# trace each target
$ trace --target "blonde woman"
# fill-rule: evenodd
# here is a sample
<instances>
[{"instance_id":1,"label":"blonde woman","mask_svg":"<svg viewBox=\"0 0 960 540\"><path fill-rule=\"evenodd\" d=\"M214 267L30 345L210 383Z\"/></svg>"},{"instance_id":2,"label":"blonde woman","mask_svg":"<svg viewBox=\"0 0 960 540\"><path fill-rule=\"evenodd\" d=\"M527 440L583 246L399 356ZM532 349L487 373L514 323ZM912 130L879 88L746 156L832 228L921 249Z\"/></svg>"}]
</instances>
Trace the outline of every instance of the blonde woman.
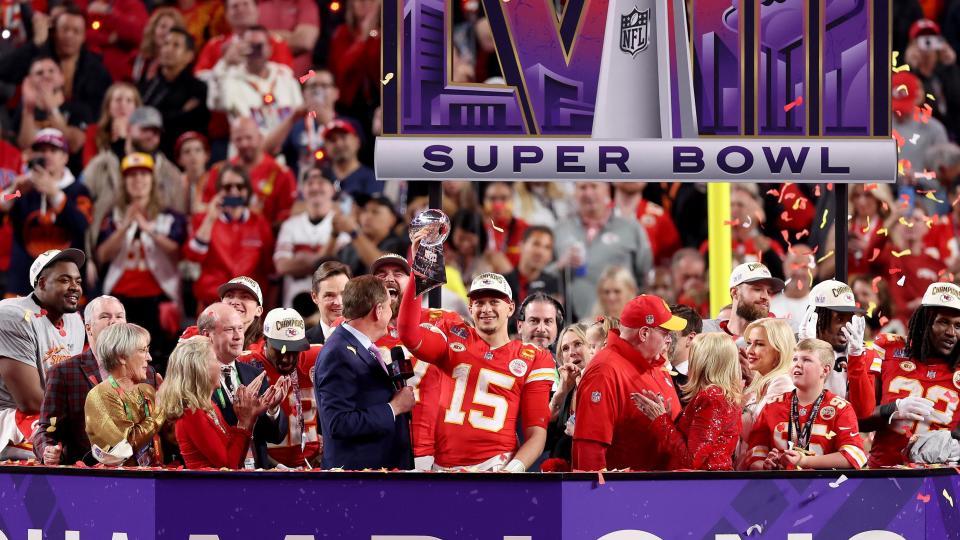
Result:
<instances>
[{"instance_id":1,"label":"blonde woman","mask_svg":"<svg viewBox=\"0 0 960 540\"><path fill-rule=\"evenodd\" d=\"M109 374L105 380L93 388L86 397L84 410L85 428L97 460L109 465L124 464L146 466L157 466L162 464L160 442L158 434L164 423L164 416L156 405L156 391L150 383L153 374L148 365L151 359L149 351L150 335L144 328L130 323L120 323L106 327L97 338L97 357Z\"/></svg>"},{"instance_id":2,"label":"blonde woman","mask_svg":"<svg viewBox=\"0 0 960 540\"><path fill-rule=\"evenodd\" d=\"M652 430L656 433L660 451L670 456L669 469L722 470L733 470L733 455L738 445L741 431L741 411L740 404L742 387L740 367L737 348L727 335L720 333L709 333L696 336L692 343L687 383L680 388L689 402L674 425L671 419L669 404L662 397L648 390L630 395L634 405L652 421Z\"/></svg>"},{"instance_id":3,"label":"blonde woman","mask_svg":"<svg viewBox=\"0 0 960 540\"><path fill-rule=\"evenodd\" d=\"M597 287L597 301L594 308L594 316L613 317L618 317L628 302L638 295L639 288L635 279L629 270L620 266L612 266L605 269L599 277Z\"/></svg>"},{"instance_id":4,"label":"blonde woman","mask_svg":"<svg viewBox=\"0 0 960 540\"><path fill-rule=\"evenodd\" d=\"M214 404L211 396L220 383L220 364L216 359L211 340L204 336L195 336L180 343L170 357L166 378L158 395L158 404L161 411L167 418L175 422L175 434L187 469L208 468L240 468L252 439L252 430L258 416L268 409L273 388L258 397L259 388L263 383L265 372L252 381L249 387L239 386L232 404L238 420L236 427L227 424L218 408Z\"/></svg>"},{"instance_id":5,"label":"blonde woman","mask_svg":"<svg viewBox=\"0 0 960 540\"><path fill-rule=\"evenodd\" d=\"M793 332L785 319L764 318L755 321L746 327L744 335L748 345L746 351L746 364L751 371L750 383L744 392L742 416L742 434L738 454L738 468L745 468L745 460L748 448L747 439L757 418L765 405L783 393L793 390L794 386L789 372L794 353L796 342Z\"/></svg>"},{"instance_id":6,"label":"blonde woman","mask_svg":"<svg viewBox=\"0 0 960 540\"><path fill-rule=\"evenodd\" d=\"M132 80L139 84L153 78L158 70L158 59L160 47L172 28L186 26L183 16L177 9L167 6L161 6L154 10L147 22L139 49L139 53L134 60L132 75Z\"/></svg>"},{"instance_id":7,"label":"blonde woman","mask_svg":"<svg viewBox=\"0 0 960 540\"><path fill-rule=\"evenodd\" d=\"M620 322L618 317L613 316L607 317L603 316L599 316L594 323L587 327L585 334L587 349L587 355L591 358L601 349L605 346L608 334L611 330L620 328Z\"/></svg>"},{"instance_id":8,"label":"blonde woman","mask_svg":"<svg viewBox=\"0 0 960 540\"><path fill-rule=\"evenodd\" d=\"M135 109L143 104L138 90L132 84L125 82L116 82L108 88L103 100L100 117L96 123L88 126L83 153L83 162L85 167L100 152L112 152L120 159L125 153L129 118Z\"/></svg>"}]
</instances>

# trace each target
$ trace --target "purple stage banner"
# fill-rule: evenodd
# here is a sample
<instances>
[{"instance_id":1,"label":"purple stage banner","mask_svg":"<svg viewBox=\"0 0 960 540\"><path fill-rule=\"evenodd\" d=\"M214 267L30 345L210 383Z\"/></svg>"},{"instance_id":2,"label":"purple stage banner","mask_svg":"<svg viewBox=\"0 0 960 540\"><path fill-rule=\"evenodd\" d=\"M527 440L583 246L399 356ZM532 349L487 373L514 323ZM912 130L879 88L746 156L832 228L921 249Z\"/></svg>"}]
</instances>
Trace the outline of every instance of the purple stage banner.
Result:
<instances>
[{"instance_id":1,"label":"purple stage banner","mask_svg":"<svg viewBox=\"0 0 960 540\"><path fill-rule=\"evenodd\" d=\"M372 540L643 540L695 539L728 540L759 538L783 540L936 540L960 538L960 477L939 470L936 476L899 475L887 477L808 476L727 475L684 477L607 474L602 485L594 475L483 475L288 473L203 474L171 473L99 476L9 472L8 467L0 476L0 540L308 540L331 539Z\"/></svg>"}]
</instances>

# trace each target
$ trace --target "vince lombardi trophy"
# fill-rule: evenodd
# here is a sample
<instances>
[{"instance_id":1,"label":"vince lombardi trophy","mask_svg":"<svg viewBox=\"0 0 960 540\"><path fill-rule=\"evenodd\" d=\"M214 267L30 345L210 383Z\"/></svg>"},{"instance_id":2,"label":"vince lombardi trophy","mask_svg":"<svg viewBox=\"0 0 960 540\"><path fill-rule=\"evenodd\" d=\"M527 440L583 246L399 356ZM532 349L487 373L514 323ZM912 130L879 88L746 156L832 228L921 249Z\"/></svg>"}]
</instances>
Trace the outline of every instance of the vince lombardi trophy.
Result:
<instances>
[{"instance_id":1,"label":"vince lombardi trophy","mask_svg":"<svg viewBox=\"0 0 960 540\"><path fill-rule=\"evenodd\" d=\"M689 45L684 0L609 0L592 134L592 138L615 139L643 139L697 137L697 131ZM673 97L677 97L678 111L674 109Z\"/></svg>"}]
</instances>

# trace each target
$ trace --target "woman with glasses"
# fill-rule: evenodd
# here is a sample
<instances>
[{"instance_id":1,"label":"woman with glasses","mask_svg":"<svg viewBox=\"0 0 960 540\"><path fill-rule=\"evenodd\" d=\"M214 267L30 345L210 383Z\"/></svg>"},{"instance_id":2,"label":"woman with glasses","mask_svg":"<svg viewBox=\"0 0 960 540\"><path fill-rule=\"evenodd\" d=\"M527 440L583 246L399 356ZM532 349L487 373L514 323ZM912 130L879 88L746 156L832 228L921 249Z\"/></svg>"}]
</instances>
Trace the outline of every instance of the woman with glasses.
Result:
<instances>
[{"instance_id":1,"label":"woman with glasses","mask_svg":"<svg viewBox=\"0 0 960 540\"><path fill-rule=\"evenodd\" d=\"M186 258L200 264L200 274L194 285L194 293L198 303L198 311L213 303L221 301L217 288L237 276L250 276L264 289L273 268L271 255L274 250L274 238L270 224L263 216L248 207L252 191L250 178L240 166L228 164L221 168L216 180L216 193L210 202L206 213L195 215L193 219L193 234L184 250Z\"/></svg>"},{"instance_id":2,"label":"woman with glasses","mask_svg":"<svg viewBox=\"0 0 960 540\"><path fill-rule=\"evenodd\" d=\"M152 360L149 352L150 334L144 328L130 323L120 323L106 327L97 338L97 357L109 375L88 393L84 410L86 432L95 458L106 465L158 466L162 464L159 432L164 423L164 416L156 406L155 388L148 383L148 363Z\"/></svg>"}]
</instances>

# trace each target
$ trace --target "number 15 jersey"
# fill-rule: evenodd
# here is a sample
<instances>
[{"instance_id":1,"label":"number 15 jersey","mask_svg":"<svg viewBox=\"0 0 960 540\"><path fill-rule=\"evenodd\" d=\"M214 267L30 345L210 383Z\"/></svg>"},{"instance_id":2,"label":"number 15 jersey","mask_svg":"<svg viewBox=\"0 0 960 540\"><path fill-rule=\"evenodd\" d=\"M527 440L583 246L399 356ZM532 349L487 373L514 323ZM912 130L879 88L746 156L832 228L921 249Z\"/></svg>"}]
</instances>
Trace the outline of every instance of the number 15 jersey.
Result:
<instances>
[{"instance_id":1,"label":"number 15 jersey","mask_svg":"<svg viewBox=\"0 0 960 540\"><path fill-rule=\"evenodd\" d=\"M549 392L558 376L551 353L515 339L493 350L470 326L443 319L432 325L425 325L424 340L434 340L441 335L446 344L444 352L434 357L418 356L435 365L454 379L452 394L442 403L437 425L435 462L442 467L455 467L479 464L496 455L514 452L517 448L517 417L522 416L524 428L535 426L545 428L549 421Z\"/></svg>"}]
</instances>

